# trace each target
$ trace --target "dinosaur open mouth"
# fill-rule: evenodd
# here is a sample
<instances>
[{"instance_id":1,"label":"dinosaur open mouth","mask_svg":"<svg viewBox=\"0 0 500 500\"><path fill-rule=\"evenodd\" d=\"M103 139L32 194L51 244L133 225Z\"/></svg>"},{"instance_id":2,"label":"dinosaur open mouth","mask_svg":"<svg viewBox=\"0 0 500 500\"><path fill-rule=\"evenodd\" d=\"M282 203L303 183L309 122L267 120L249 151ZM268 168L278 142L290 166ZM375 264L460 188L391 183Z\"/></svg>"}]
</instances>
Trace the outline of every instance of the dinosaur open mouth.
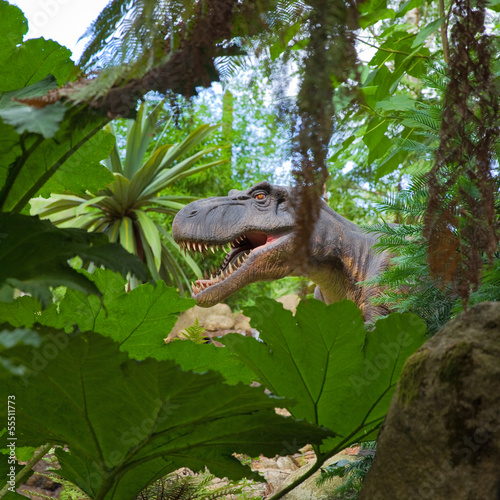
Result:
<instances>
[{"instance_id":1,"label":"dinosaur open mouth","mask_svg":"<svg viewBox=\"0 0 500 500\"><path fill-rule=\"evenodd\" d=\"M190 241L186 240L178 241L180 248L185 251L198 252L205 252L212 251L213 254L217 250L221 249L225 250L226 254L220 268L217 270L212 269L210 273L205 270L205 279L199 279L192 283L193 294L195 295L212 286L223 281L235 273L244 266L247 260L254 251L271 243L277 240L281 235L252 231L238 236L231 241L220 243L213 243L205 241Z\"/></svg>"}]
</instances>

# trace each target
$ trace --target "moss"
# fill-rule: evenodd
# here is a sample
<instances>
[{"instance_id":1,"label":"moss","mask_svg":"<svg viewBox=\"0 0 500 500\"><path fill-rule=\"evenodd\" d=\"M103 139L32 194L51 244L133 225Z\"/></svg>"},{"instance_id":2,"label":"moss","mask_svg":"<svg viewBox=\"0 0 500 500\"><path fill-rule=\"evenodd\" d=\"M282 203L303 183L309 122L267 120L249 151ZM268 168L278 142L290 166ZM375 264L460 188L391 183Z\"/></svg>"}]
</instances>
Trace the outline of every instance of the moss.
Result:
<instances>
[{"instance_id":1,"label":"moss","mask_svg":"<svg viewBox=\"0 0 500 500\"><path fill-rule=\"evenodd\" d=\"M399 382L397 396L400 402L408 407L419 394L422 379L425 372L424 366L429 356L430 352L428 349L422 349L409 358L405 363Z\"/></svg>"},{"instance_id":2,"label":"moss","mask_svg":"<svg viewBox=\"0 0 500 500\"><path fill-rule=\"evenodd\" d=\"M460 342L451 346L446 353L441 362L438 372L439 380L442 382L452 383L460 385L463 374L470 372L472 359L471 356L472 344L468 342Z\"/></svg>"}]
</instances>

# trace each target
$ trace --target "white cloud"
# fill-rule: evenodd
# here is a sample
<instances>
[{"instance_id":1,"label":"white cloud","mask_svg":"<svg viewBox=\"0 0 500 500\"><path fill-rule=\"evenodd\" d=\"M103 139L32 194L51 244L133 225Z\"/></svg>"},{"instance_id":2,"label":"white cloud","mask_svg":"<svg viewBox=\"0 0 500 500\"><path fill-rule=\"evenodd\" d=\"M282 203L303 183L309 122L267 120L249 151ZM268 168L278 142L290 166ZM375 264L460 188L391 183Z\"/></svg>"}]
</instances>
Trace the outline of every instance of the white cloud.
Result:
<instances>
[{"instance_id":1,"label":"white cloud","mask_svg":"<svg viewBox=\"0 0 500 500\"><path fill-rule=\"evenodd\" d=\"M76 61L80 56L85 46L85 42L78 43L78 39L82 36L87 28L107 4L109 0L11 0L11 3L17 5L24 13L28 20L29 30L26 38L36 38L41 37L54 40L67 47L73 52L72 58Z\"/></svg>"}]
</instances>

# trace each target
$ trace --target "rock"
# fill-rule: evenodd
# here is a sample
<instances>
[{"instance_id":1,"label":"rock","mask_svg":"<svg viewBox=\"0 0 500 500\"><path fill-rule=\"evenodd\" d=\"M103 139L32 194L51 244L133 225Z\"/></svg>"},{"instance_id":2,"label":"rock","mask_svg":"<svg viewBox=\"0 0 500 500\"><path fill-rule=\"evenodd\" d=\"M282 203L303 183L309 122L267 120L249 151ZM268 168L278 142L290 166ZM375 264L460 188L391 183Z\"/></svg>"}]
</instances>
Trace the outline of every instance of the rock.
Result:
<instances>
[{"instance_id":1,"label":"rock","mask_svg":"<svg viewBox=\"0 0 500 500\"><path fill-rule=\"evenodd\" d=\"M299 466L295 460L291 457L289 456L285 456L283 457L281 456L277 458L276 462L279 469L293 471L298 470Z\"/></svg>"},{"instance_id":2,"label":"rock","mask_svg":"<svg viewBox=\"0 0 500 500\"><path fill-rule=\"evenodd\" d=\"M322 472L319 470L310 477L282 498L285 500L330 500L336 498L334 492L342 483L343 479L338 477L332 479L324 482L321 486L317 486L316 482ZM313 463L310 463L296 470L285 479L273 493L280 491L304 474L312 467ZM353 457L340 453L326 461L322 468L325 468L331 464L340 460L353 460Z\"/></svg>"},{"instance_id":3,"label":"rock","mask_svg":"<svg viewBox=\"0 0 500 500\"><path fill-rule=\"evenodd\" d=\"M207 330L212 331L230 329L234 327L234 321L232 317L230 317L218 314L212 314L206 318L203 325Z\"/></svg>"},{"instance_id":4,"label":"rock","mask_svg":"<svg viewBox=\"0 0 500 500\"><path fill-rule=\"evenodd\" d=\"M291 414L288 409L284 408L275 408L275 412L279 415L287 417L291 416Z\"/></svg>"},{"instance_id":5,"label":"rock","mask_svg":"<svg viewBox=\"0 0 500 500\"><path fill-rule=\"evenodd\" d=\"M250 331L253 329L250 325L250 318L241 313L239 313L235 316L234 321L234 328L240 330Z\"/></svg>"},{"instance_id":6,"label":"rock","mask_svg":"<svg viewBox=\"0 0 500 500\"><path fill-rule=\"evenodd\" d=\"M360 500L414 500L418 499L449 500L483 500L500 498L500 303L484 302L473 307L450 322L407 360L378 441L377 453L361 492Z\"/></svg>"},{"instance_id":7,"label":"rock","mask_svg":"<svg viewBox=\"0 0 500 500\"><path fill-rule=\"evenodd\" d=\"M274 469L279 468L277 465L277 460L274 458L260 457L258 460L258 469L261 470L270 469Z\"/></svg>"},{"instance_id":8,"label":"rock","mask_svg":"<svg viewBox=\"0 0 500 500\"><path fill-rule=\"evenodd\" d=\"M180 332L193 325L197 318L200 325L206 328L206 322L210 316L223 316L231 318L232 324L229 328L233 328L234 324L230 307L226 304L218 304L209 308L204 308L197 306L181 313L176 323L168 336L169 339L177 337Z\"/></svg>"},{"instance_id":9,"label":"rock","mask_svg":"<svg viewBox=\"0 0 500 500\"><path fill-rule=\"evenodd\" d=\"M45 496L46 498L50 497L59 498L62 489L62 484L56 482L48 477L46 477L42 474L50 473L51 466L56 465L53 463L50 464L44 460L41 460L33 466L34 473L26 482L20 485L17 491L28 498L39 498Z\"/></svg>"},{"instance_id":10,"label":"rock","mask_svg":"<svg viewBox=\"0 0 500 500\"><path fill-rule=\"evenodd\" d=\"M300 301L299 297L297 295L289 294L291 295L287 295L280 297L282 298L277 299L278 302L282 303L284 308L290 311L295 315L297 307Z\"/></svg>"}]
</instances>

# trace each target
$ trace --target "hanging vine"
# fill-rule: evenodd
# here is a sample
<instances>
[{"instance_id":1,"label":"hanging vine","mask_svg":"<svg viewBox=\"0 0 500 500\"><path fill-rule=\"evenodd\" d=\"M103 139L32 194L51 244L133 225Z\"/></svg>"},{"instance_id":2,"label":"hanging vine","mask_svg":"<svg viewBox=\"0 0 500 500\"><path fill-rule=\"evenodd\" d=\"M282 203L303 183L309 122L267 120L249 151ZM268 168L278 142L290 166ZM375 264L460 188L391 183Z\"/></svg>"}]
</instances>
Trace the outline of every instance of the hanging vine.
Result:
<instances>
[{"instance_id":1,"label":"hanging vine","mask_svg":"<svg viewBox=\"0 0 500 500\"><path fill-rule=\"evenodd\" d=\"M482 273L484 255L491 261L499 241L497 221L495 211L495 194L496 184L492 173L495 150L499 136L499 108L498 93L491 70L492 38L485 33L485 0L457 0L454 9L455 23L451 32L449 82L445 95L439 147L434 165L429 176L430 197L425 216L425 234L429 242L428 262L432 275L444 283L449 283L467 304L471 286L477 287Z\"/></svg>"},{"instance_id":2,"label":"hanging vine","mask_svg":"<svg viewBox=\"0 0 500 500\"><path fill-rule=\"evenodd\" d=\"M341 0L309 0L307 3L310 8L308 22L309 39L302 68L302 80L297 102L292 158L293 172L296 181L295 194L297 233L295 259L297 263L306 261L305 257L309 254L310 236L319 214L319 201L324 192L325 181L328 173L326 163L328 148L334 129L334 107L333 100L335 86L352 76L356 66L356 54L352 29L356 27L358 14L355 4Z\"/></svg>"}]
</instances>

